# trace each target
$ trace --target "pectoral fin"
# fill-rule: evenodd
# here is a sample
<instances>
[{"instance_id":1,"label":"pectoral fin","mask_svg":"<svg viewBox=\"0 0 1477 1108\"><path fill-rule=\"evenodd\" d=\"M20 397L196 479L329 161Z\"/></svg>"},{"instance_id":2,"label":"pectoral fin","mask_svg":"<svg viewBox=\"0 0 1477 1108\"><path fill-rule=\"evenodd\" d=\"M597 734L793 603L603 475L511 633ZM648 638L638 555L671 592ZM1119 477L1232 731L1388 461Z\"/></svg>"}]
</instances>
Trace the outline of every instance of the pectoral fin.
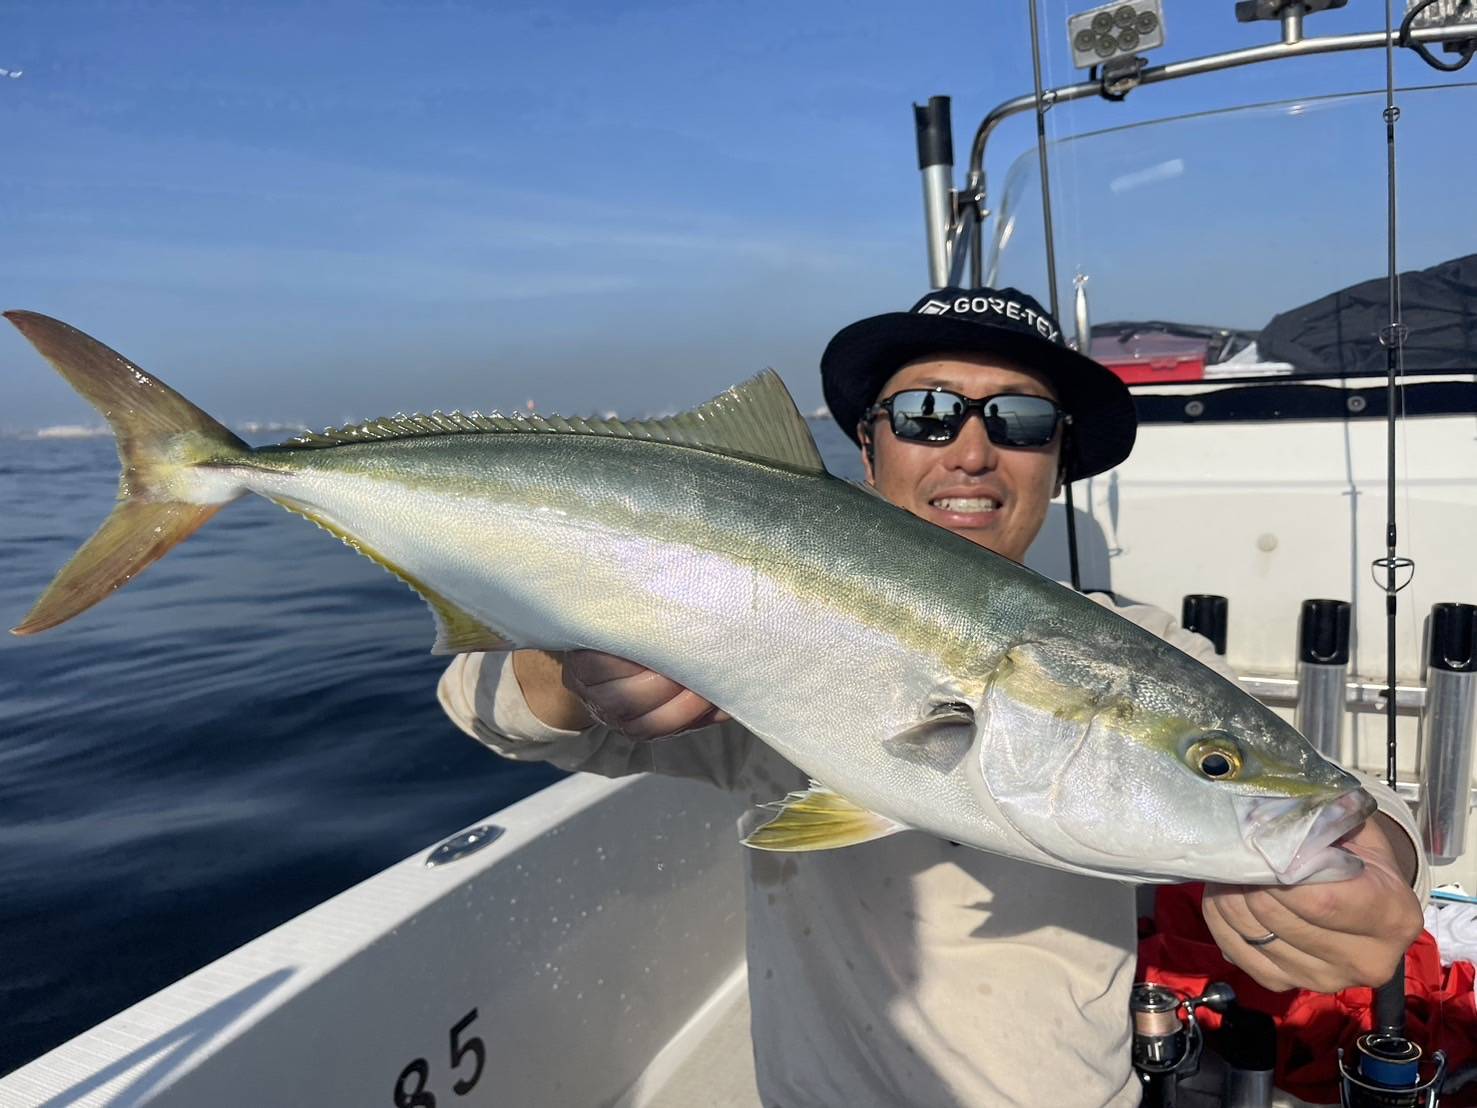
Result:
<instances>
[{"instance_id":1,"label":"pectoral fin","mask_svg":"<svg viewBox=\"0 0 1477 1108\"><path fill-rule=\"evenodd\" d=\"M869 841L908 829L903 825L855 804L816 782L807 791L790 793L781 801L762 805L746 813L741 825L744 831L743 844L752 848L775 851L807 851L839 848Z\"/></svg>"},{"instance_id":2,"label":"pectoral fin","mask_svg":"<svg viewBox=\"0 0 1477 1108\"><path fill-rule=\"evenodd\" d=\"M883 741L883 748L892 755L917 764L929 766L945 773L952 771L967 754L975 738L976 726L975 713L967 703L954 700L941 700L931 705L924 719Z\"/></svg>"}]
</instances>

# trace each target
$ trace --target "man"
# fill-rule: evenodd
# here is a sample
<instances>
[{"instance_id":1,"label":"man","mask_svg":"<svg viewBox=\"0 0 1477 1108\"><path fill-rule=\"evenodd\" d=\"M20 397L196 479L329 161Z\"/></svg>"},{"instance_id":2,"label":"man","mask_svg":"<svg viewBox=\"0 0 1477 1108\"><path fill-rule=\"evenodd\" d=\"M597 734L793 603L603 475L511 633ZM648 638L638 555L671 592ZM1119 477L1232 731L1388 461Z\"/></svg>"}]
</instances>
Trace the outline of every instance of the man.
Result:
<instances>
[{"instance_id":1,"label":"man","mask_svg":"<svg viewBox=\"0 0 1477 1108\"><path fill-rule=\"evenodd\" d=\"M921 833L905 833L841 850L782 856L747 850L749 978L757 1078L765 1106L1130 1105L1140 1100L1129 1058L1128 994L1135 970L1135 892L1128 884L1069 874L963 848ZM821 359L826 399L839 424L861 445L867 482L893 503L1015 561L1023 559L1062 483L1108 470L1128 455L1136 433L1132 399L1114 374L1064 345L1058 324L1037 302L1014 289L947 289L925 296L912 310L865 319L838 332ZM505 755L610 775L649 770L701 778L765 802L805 783L798 771L696 694L631 662L585 651L562 657L527 652L459 656L441 681L441 701L458 725ZM1338 884L1282 889L1212 888L1204 899L1206 921L1229 958L1269 988L1335 989L1384 981L1423 923L1414 884L1426 886L1410 814L1392 793L1374 786L1382 809L1348 843L1368 861L1360 877ZM1165 613L1139 605L1118 611L1231 677L1206 641L1179 628ZM645 741L691 731L672 743Z\"/></svg>"}]
</instances>

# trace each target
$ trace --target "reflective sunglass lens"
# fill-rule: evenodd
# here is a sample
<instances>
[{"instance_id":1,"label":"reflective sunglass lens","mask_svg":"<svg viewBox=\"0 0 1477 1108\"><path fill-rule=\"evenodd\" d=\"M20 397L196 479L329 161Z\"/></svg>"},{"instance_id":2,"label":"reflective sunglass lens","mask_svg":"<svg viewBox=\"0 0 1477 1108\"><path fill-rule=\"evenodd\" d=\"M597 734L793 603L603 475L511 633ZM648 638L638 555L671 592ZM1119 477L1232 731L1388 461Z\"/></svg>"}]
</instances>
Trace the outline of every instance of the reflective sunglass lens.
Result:
<instances>
[{"instance_id":1,"label":"reflective sunglass lens","mask_svg":"<svg viewBox=\"0 0 1477 1108\"><path fill-rule=\"evenodd\" d=\"M963 398L951 393L922 390L908 390L895 395L891 402L893 432L902 438L926 441L949 441L956 433L965 405Z\"/></svg>"},{"instance_id":2,"label":"reflective sunglass lens","mask_svg":"<svg viewBox=\"0 0 1477 1108\"><path fill-rule=\"evenodd\" d=\"M1042 446L1050 441L1054 433L1057 419L1056 408L1051 402L1041 398L1025 396L998 397L988 403L985 410L985 423L991 439L999 445Z\"/></svg>"}]
</instances>

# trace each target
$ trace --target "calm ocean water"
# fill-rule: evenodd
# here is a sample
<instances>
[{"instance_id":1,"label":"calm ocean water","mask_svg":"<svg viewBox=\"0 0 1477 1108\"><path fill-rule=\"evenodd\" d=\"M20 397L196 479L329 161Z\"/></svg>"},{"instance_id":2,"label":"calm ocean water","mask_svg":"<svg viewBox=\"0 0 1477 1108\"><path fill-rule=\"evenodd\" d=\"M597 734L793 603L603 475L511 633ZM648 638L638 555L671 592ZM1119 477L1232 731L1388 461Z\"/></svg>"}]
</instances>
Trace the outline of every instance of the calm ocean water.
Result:
<instances>
[{"instance_id":1,"label":"calm ocean water","mask_svg":"<svg viewBox=\"0 0 1477 1108\"><path fill-rule=\"evenodd\" d=\"M426 607L401 583L307 523L253 496L232 505L130 586L62 628L26 640L0 634L0 1012L0 1074L10 1070L216 957L404 857L559 778L558 770L504 761L455 730L438 708L433 689L445 661L427 653L434 631ZM111 439L0 439L0 618L11 627L109 509L116 488L117 460ZM829 421L812 424L834 473L859 477L855 450Z\"/></svg>"}]
</instances>

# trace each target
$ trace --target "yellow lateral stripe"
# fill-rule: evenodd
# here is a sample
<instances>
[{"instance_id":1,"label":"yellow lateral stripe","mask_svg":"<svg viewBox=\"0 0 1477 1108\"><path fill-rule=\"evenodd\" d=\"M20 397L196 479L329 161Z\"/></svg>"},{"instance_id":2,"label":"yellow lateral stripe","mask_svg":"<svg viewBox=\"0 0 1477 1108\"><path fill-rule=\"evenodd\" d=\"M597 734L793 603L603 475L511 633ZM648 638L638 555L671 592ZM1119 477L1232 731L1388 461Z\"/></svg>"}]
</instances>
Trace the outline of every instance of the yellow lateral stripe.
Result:
<instances>
[{"instance_id":1,"label":"yellow lateral stripe","mask_svg":"<svg viewBox=\"0 0 1477 1108\"><path fill-rule=\"evenodd\" d=\"M453 653L508 649L513 645L503 635L462 610L453 603L361 540L322 516L284 498L268 496L274 503L308 520L337 537L347 545L388 571L422 597L431 608L437 620L438 635L433 653Z\"/></svg>"}]
</instances>

